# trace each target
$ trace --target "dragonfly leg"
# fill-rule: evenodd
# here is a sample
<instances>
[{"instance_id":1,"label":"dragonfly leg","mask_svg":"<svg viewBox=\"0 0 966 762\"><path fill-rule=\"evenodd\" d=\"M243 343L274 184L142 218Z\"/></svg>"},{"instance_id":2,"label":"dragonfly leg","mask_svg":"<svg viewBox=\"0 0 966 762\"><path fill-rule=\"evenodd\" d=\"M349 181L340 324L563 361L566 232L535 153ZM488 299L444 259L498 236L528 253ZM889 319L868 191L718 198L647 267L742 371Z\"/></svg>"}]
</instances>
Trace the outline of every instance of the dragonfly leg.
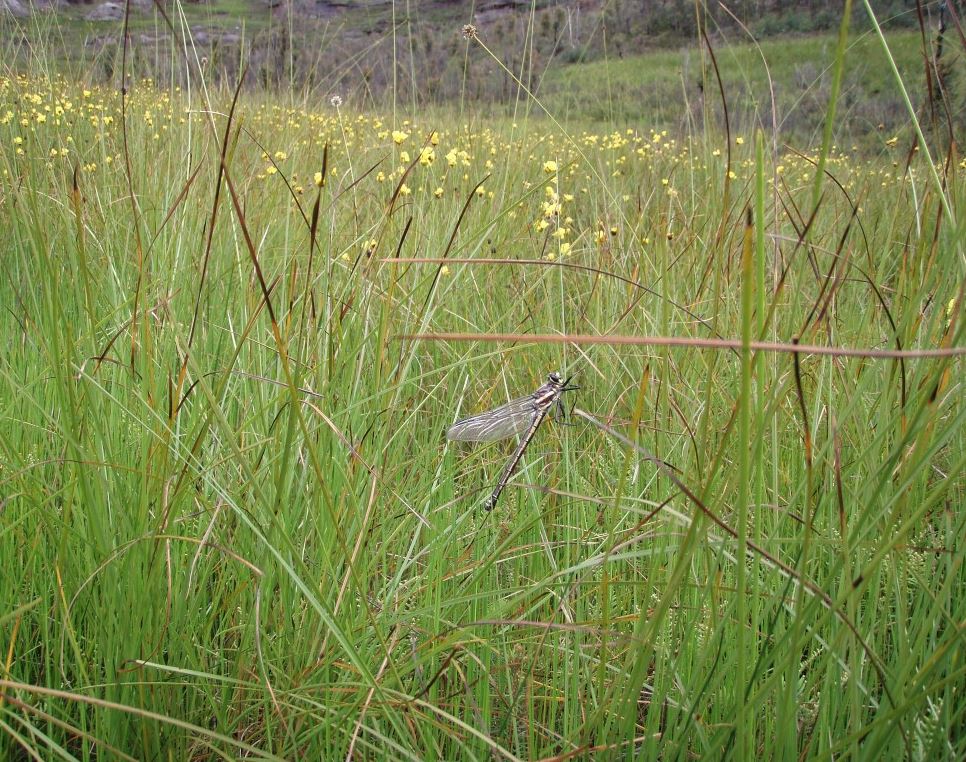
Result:
<instances>
[{"instance_id":1,"label":"dragonfly leg","mask_svg":"<svg viewBox=\"0 0 966 762\"><path fill-rule=\"evenodd\" d=\"M561 425L568 426L576 426L576 423L567 422L568 415L561 399L558 399L555 403L553 412L554 422Z\"/></svg>"}]
</instances>

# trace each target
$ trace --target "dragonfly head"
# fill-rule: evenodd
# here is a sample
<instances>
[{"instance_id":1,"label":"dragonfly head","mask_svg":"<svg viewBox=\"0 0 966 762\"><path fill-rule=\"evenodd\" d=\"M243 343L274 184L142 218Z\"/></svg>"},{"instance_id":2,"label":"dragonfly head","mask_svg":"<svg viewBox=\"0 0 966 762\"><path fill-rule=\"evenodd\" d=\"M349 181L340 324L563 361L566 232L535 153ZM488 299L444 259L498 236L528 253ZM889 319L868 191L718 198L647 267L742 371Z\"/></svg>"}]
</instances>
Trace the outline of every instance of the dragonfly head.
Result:
<instances>
[{"instance_id":1,"label":"dragonfly head","mask_svg":"<svg viewBox=\"0 0 966 762\"><path fill-rule=\"evenodd\" d=\"M548 377L548 382L562 392L576 390L580 388L579 386L571 385L571 381L576 377L572 375L564 379L558 372L551 372Z\"/></svg>"},{"instance_id":2,"label":"dragonfly head","mask_svg":"<svg viewBox=\"0 0 966 762\"><path fill-rule=\"evenodd\" d=\"M568 391L578 389L579 387L569 385L574 376L571 376L564 380L558 372L551 372L548 376L548 384L555 388L558 391Z\"/></svg>"}]
</instances>

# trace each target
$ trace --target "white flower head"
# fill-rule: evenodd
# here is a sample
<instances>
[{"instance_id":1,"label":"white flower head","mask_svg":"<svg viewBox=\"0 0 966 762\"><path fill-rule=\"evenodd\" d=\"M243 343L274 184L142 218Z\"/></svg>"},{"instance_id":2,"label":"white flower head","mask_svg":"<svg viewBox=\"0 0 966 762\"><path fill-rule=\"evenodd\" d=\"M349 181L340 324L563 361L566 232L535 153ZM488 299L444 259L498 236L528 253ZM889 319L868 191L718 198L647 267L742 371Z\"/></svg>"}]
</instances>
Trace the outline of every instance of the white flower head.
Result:
<instances>
[{"instance_id":1,"label":"white flower head","mask_svg":"<svg viewBox=\"0 0 966 762\"><path fill-rule=\"evenodd\" d=\"M330 98L330 103L334 108L338 109L342 106L343 101L340 95L336 94Z\"/></svg>"}]
</instances>

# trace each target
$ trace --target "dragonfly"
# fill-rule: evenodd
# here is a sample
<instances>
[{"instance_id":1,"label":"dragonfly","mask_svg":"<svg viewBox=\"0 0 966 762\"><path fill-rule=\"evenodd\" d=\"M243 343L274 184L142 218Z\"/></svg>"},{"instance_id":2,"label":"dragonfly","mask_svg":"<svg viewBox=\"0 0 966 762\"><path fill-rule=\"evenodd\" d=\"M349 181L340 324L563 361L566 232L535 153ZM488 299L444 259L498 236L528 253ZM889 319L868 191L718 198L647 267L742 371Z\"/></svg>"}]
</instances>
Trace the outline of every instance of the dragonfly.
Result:
<instances>
[{"instance_id":1,"label":"dragonfly","mask_svg":"<svg viewBox=\"0 0 966 762\"><path fill-rule=\"evenodd\" d=\"M548 375L546 383L532 393L485 412L456 421L447 431L447 438L451 440L477 442L498 440L522 434L522 438L517 448L504 467L498 483L483 505L487 511L492 510L540 425L556 403L559 414L563 414L562 395L579 387L570 385L573 376L563 380L559 373L553 372Z\"/></svg>"}]
</instances>

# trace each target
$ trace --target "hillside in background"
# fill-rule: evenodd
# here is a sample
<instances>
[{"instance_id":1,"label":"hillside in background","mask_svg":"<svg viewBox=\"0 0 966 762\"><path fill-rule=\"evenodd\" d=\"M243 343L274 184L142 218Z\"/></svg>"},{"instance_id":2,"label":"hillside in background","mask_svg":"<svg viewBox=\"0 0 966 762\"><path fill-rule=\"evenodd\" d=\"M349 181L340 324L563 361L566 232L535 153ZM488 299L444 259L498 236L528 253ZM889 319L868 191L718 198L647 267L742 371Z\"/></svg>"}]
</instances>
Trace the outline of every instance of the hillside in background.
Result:
<instances>
[{"instance_id":1,"label":"hillside in background","mask_svg":"<svg viewBox=\"0 0 966 762\"><path fill-rule=\"evenodd\" d=\"M172 47L207 59L210 75L236 77L238 60L247 60L253 81L316 85L322 81L348 81L342 89L376 93L397 80L400 69L419 81L419 97L431 101L465 95L462 79L464 50L459 31L464 24L474 24L497 59L526 79L550 65L628 56L693 42L704 30L715 40L765 38L778 34L822 32L838 27L842 4L833 0L738 0L725 6L710 2L698 15L693 0L486 0L475 2L413 0L404 3L385 0L213 0L206 2L132 0L128 41L144 67L169 68ZM56 46L63 60L78 65L97 61L103 74L111 70L103 60L117 54L122 33L125 5L123 0L0 0L0 26L15 58L24 60L39 41ZM880 23L890 28L917 27L921 23L916 0L886 0L875 4ZM923 23L935 25L938 3L923 5ZM868 18L857 6L852 28L868 28ZM500 95L487 87L474 95Z\"/></svg>"},{"instance_id":2,"label":"hillside in background","mask_svg":"<svg viewBox=\"0 0 966 762\"><path fill-rule=\"evenodd\" d=\"M408 17L437 22L468 21L470 16L478 23L487 23L517 16L549 17L549 27L557 16L571 23L581 17L585 20L611 25L611 35L682 35L695 30L697 18L694 0L532 0L478 0L474 2L459 0L410 0L401 4L388 0L208 0L183 3L185 14L191 15L191 8L207 7L216 13L250 20L266 14L292 11L301 17L335 20L353 16L353 21L378 26ZM817 31L830 28L838 23L843 4L834 0L735 0L726 4L708 4L701 12L706 21L722 26L733 26L740 22L760 33ZM2 0L0 6L13 16L25 18L35 11L82 9L87 14L106 0ZM910 25L915 23L917 3L913 0L884 0L875 4L880 20L893 24ZM169 0L133 0L134 12L144 11L155 5L174 16L178 4ZM922 3L926 12L938 3ZM111 0L111 5L125 6L123 0ZM858 21L863 14L857 9L854 15Z\"/></svg>"},{"instance_id":3,"label":"hillside in background","mask_svg":"<svg viewBox=\"0 0 966 762\"><path fill-rule=\"evenodd\" d=\"M720 121L724 107L706 46L725 51L718 58L725 99L731 99L733 124L778 126L784 134L808 141L820 130L831 81L830 65L842 5L832 0L739 0L727 6L709 4L697 15L692 0L571 0L567 1L485 0L474 3L428 0L392 3L385 0L217 0L195 3L136 1L128 20L127 72L170 86L186 86L202 77L209 85L233 87L243 72L248 88L283 88L324 100L337 93L349 108L416 108L485 101L496 114L518 115L521 101L526 109L540 111L525 93L534 93L554 114L617 124L647 120L659 127L681 128L704 119L706 89L714 94L708 105ZM44 0L28 12L28 0L0 0L8 10L0 16L7 62L29 67L37 48L56 64L88 80L116 83L122 57L124 6L121 2L69 3ZM890 64L871 34L865 11L856 4L843 98L851 118L838 126L840 140L896 132L907 122L900 94L888 84ZM922 43L926 39L934 56L942 12L939 3L916 4L915 0L876 2L877 17L890 36L895 63L907 78L918 107L927 106ZM963 130L965 108L961 46L947 45L942 63L954 130ZM468 45L461 32L465 24L474 25L485 48ZM770 71L763 66L757 43L763 46Z\"/></svg>"}]
</instances>

